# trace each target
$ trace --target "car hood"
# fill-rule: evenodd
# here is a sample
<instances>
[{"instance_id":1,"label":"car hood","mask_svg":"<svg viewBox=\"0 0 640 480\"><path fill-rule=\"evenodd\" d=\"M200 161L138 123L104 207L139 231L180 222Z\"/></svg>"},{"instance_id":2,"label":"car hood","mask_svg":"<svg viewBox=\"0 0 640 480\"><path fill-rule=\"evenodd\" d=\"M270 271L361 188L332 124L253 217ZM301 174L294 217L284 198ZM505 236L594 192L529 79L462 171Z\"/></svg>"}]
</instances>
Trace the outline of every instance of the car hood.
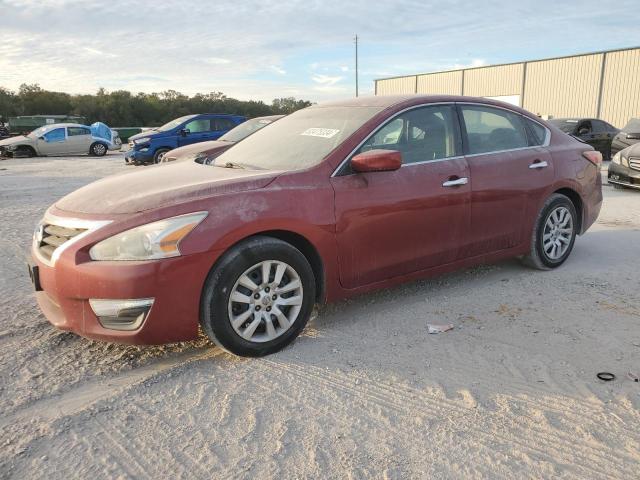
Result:
<instances>
[{"instance_id":1,"label":"car hood","mask_svg":"<svg viewBox=\"0 0 640 480\"><path fill-rule=\"evenodd\" d=\"M140 138L149 137L159 137L168 136L173 131L159 132L161 131L151 130L145 130L140 133L133 135L129 137L129 141L132 141Z\"/></svg>"},{"instance_id":2,"label":"car hood","mask_svg":"<svg viewBox=\"0 0 640 480\"><path fill-rule=\"evenodd\" d=\"M625 157L629 157L633 156L636 157L640 157L640 142L638 142L627 147L622 150L621 149L621 154Z\"/></svg>"},{"instance_id":3,"label":"car hood","mask_svg":"<svg viewBox=\"0 0 640 480\"><path fill-rule=\"evenodd\" d=\"M55 204L57 208L70 212L104 215L134 213L182 203L201 198L217 195L234 193L264 188L282 172L276 171L257 171L200 165L194 162L180 162L147 167L143 170L106 177L79 189L64 197Z\"/></svg>"},{"instance_id":4,"label":"car hood","mask_svg":"<svg viewBox=\"0 0 640 480\"><path fill-rule=\"evenodd\" d=\"M167 153L166 155L170 157L175 157L180 159L184 157L194 156L200 153L207 154L215 153L221 150L226 149L233 145L233 142L228 142L215 140L213 141L207 141L188 145L174 149Z\"/></svg>"},{"instance_id":5,"label":"car hood","mask_svg":"<svg viewBox=\"0 0 640 480\"><path fill-rule=\"evenodd\" d=\"M2 140L0 140L0 146L8 146L19 143L31 143L31 139L25 136L20 135L22 136L16 136L12 137Z\"/></svg>"}]
</instances>

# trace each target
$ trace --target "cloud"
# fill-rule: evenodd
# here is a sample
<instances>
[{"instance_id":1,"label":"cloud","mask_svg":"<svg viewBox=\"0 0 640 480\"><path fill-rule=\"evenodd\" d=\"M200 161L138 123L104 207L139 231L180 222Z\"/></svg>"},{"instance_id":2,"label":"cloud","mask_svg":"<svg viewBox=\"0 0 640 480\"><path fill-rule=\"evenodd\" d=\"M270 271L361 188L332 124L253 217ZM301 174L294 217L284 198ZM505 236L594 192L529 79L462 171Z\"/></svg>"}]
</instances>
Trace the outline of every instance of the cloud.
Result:
<instances>
[{"instance_id":1,"label":"cloud","mask_svg":"<svg viewBox=\"0 0 640 480\"><path fill-rule=\"evenodd\" d=\"M314 74L311 78L313 81L324 86L332 86L341 81L345 77L339 76L330 76L322 74Z\"/></svg>"},{"instance_id":2,"label":"cloud","mask_svg":"<svg viewBox=\"0 0 640 480\"><path fill-rule=\"evenodd\" d=\"M0 0L0 86L16 89L22 83L38 83L44 88L75 93L95 92L100 86L150 92L171 88L186 93L221 91L230 96L267 100L290 94L316 101L352 95L351 78L353 59L353 35L360 32L360 89L372 87L375 78L554 56L640 44L640 32L632 16L619 15L618 11L635 11L635 0L617 0L616 11L603 8L600 1L583 0L579 9L570 3L547 0L524 2L453 0L452 4L441 0L397 0L391 3L352 0L346 10L342 1L283 0L274 3L261 0L155 2L151 0Z\"/></svg>"},{"instance_id":3,"label":"cloud","mask_svg":"<svg viewBox=\"0 0 640 480\"><path fill-rule=\"evenodd\" d=\"M280 75L286 75L287 71L275 65L271 65L269 68L274 72Z\"/></svg>"}]
</instances>

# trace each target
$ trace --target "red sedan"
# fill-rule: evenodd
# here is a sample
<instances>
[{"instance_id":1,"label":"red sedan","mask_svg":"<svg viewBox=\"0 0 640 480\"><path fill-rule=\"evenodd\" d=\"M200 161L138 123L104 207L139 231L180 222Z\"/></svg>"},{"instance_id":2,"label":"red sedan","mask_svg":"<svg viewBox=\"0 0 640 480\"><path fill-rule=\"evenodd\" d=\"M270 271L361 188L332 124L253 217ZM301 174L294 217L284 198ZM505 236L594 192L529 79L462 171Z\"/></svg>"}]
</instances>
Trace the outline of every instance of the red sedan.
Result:
<instances>
[{"instance_id":1,"label":"red sedan","mask_svg":"<svg viewBox=\"0 0 640 480\"><path fill-rule=\"evenodd\" d=\"M596 220L602 201L599 153L524 110L499 102L478 98L443 96L407 96L362 98L310 107L295 113L258 132L219 156L211 166L186 161L105 178L71 193L48 209L34 236L32 274L40 307L54 326L94 339L140 344L176 342L196 338L199 326L220 346L238 355L259 356L275 352L291 342L303 330L315 303L337 300L360 293L481 263L519 256L534 268L551 269L560 266L570 254L577 234L583 234Z\"/></svg>"}]
</instances>

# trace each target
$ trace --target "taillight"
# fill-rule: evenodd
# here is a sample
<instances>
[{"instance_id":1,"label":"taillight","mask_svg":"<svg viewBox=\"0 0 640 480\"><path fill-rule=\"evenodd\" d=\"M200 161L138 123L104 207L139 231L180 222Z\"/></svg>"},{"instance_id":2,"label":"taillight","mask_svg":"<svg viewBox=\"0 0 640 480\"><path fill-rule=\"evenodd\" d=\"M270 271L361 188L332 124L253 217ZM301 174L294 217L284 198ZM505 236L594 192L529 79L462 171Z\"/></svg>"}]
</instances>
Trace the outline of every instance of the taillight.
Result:
<instances>
[{"instance_id":1,"label":"taillight","mask_svg":"<svg viewBox=\"0 0 640 480\"><path fill-rule=\"evenodd\" d=\"M603 156L602 155L599 151L591 150L590 151L586 151L582 153L583 157L584 157L596 166L599 167L601 166L603 160Z\"/></svg>"}]
</instances>

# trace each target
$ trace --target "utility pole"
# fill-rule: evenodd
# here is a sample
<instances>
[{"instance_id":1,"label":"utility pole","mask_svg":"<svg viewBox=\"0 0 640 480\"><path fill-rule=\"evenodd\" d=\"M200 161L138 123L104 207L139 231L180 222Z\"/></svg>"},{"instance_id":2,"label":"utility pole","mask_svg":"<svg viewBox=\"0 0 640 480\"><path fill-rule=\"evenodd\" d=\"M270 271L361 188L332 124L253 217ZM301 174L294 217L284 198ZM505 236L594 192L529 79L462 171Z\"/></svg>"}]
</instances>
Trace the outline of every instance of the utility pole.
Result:
<instances>
[{"instance_id":1,"label":"utility pole","mask_svg":"<svg viewBox=\"0 0 640 480\"><path fill-rule=\"evenodd\" d=\"M355 39L355 95L357 98L359 94L358 87L358 37L356 34Z\"/></svg>"}]
</instances>

